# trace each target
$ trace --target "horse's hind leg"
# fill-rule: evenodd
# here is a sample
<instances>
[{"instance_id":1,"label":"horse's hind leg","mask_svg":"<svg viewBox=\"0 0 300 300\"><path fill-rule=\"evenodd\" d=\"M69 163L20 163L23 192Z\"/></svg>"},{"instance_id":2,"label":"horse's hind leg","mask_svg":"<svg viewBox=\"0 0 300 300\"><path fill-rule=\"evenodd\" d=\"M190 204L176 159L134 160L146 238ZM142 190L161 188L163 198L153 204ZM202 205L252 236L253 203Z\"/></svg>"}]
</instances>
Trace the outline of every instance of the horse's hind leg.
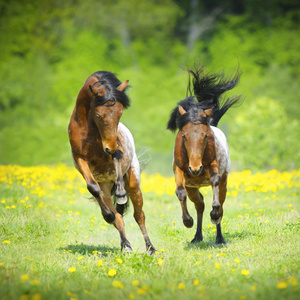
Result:
<instances>
[{"instance_id":1,"label":"horse's hind leg","mask_svg":"<svg viewBox=\"0 0 300 300\"><path fill-rule=\"evenodd\" d=\"M155 249L151 242L146 229L145 222L145 215L143 209L142 210L143 204L143 196L140 187L139 169L138 165L133 167L133 165L132 164L130 168L128 171L128 176L126 176L126 189L131 200L134 208L134 217L142 232L145 241L146 247L147 252L151 255L155 253ZM138 164L138 162L136 159L136 163Z\"/></svg>"},{"instance_id":2,"label":"horse's hind leg","mask_svg":"<svg viewBox=\"0 0 300 300\"><path fill-rule=\"evenodd\" d=\"M186 190L184 187L184 183L183 172L176 166L174 166L175 179L177 188L175 192L180 202L182 210L182 216L184 225L188 228L191 228L193 225L193 219L190 215L188 211L186 202L187 196Z\"/></svg>"},{"instance_id":3,"label":"horse's hind leg","mask_svg":"<svg viewBox=\"0 0 300 300\"><path fill-rule=\"evenodd\" d=\"M222 177L219 186L219 193L220 211L221 215L220 220L223 216L223 205L225 201L226 197L227 189L227 175L225 172ZM226 243L222 235L221 227L221 219L220 222L216 225L217 230L216 243L219 244L226 244Z\"/></svg>"},{"instance_id":4,"label":"horse's hind leg","mask_svg":"<svg viewBox=\"0 0 300 300\"><path fill-rule=\"evenodd\" d=\"M116 176L117 178L115 183L116 187L115 196L116 196L116 200L119 205L122 205L126 203L127 201L125 186L123 175L122 176L121 160L123 156L123 155L122 151L118 149L113 155L113 161L115 168L116 172Z\"/></svg>"},{"instance_id":5,"label":"horse's hind leg","mask_svg":"<svg viewBox=\"0 0 300 300\"><path fill-rule=\"evenodd\" d=\"M106 184L101 184L102 194L103 194L103 198L106 204L114 213L116 217L116 220L114 224L115 228L119 231L121 242L121 250L125 251L126 252L131 252L132 250L131 246L128 240L127 239L125 232L125 226L124 221L121 214L117 212L112 202L111 195L112 184L110 183L104 183Z\"/></svg>"},{"instance_id":6,"label":"horse's hind leg","mask_svg":"<svg viewBox=\"0 0 300 300\"><path fill-rule=\"evenodd\" d=\"M197 213L197 228L195 236L191 243L194 243L199 242L203 240L202 231L202 226L203 214L205 206L202 195L197 188L190 188L186 187L186 189L189 199L194 203Z\"/></svg>"}]
</instances>

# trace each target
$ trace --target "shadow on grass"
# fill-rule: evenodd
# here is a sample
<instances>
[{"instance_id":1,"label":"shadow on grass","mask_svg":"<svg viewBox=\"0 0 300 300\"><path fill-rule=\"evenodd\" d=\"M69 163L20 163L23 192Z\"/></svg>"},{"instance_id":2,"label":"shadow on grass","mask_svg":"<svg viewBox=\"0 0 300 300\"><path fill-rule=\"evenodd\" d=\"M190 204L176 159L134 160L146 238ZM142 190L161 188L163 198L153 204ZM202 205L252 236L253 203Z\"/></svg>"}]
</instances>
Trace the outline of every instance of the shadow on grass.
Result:
<instances>
[{"instance_id":1,"label":"shadow on grass","mask_svg":"<svg viewBox=\"0 0 300 300\"><path fill-rule=\"evenodd\" d=\"M196 243L186 242L186 246L184 248L185 250L196 249L220 248L224 248L230 245L236 243L238 239L239 240L247 238L254 235L253 232L244 230L240 232L238 231L232 233L228 233L224 234L224 238L226 242L226 244L216 244L215 239L216 238L211 238L207 241L205 241L205 236L203 241Z\"/></svg>"},{"instance_id":2,"label":"shadow on grass","mask_svg":"<svg viewBox=\"0 0 300 300\"><path fill-rule=\"evenodd\" d=\"M63 251L67 251L73 254L78 253L82 254L83 255L90 255L95 253L95 251L101 252L102 256L107 256L109 252L110 253L114 253L118 252L119 248L115 247L111 247L103 245L96 246L92 245L80 244L76 244L74 245L69 245L65 247L62 247L58 248L58 250Z\"/></svg>"}]
</instances>

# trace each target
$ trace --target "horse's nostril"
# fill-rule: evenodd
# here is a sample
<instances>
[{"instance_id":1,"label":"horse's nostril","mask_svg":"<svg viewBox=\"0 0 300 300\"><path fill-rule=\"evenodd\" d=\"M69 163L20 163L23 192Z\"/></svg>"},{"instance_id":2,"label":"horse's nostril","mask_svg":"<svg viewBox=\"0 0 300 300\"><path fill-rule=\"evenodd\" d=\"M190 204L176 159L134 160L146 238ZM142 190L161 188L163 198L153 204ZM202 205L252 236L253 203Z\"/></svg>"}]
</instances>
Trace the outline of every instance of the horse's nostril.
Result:
<instances>
[{"instance_id":1,"label":"horse's nostril","mask_svg":"<svg viewBox=\"0 0 300 300\"><path fill-rule=\"evenodd\" d=\"M111 152L109 148L105 148L105 150L106 154L111 155Z\"/></svg>"}]
</instances>

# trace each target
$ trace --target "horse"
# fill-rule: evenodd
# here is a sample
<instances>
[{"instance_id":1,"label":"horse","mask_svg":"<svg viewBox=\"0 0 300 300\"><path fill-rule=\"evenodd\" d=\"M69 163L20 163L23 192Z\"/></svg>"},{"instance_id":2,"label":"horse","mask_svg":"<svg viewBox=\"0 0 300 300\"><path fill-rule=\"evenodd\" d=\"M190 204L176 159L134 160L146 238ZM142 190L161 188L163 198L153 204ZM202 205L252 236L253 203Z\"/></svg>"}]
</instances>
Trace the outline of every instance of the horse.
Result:
<instances>
[{"instance_id":1,"label":"horse","mask_svg":"<svg viewBox=\"0 0 300 300\"><path fill-rule=\"evenodd\" d=\"M180 202L182 211L183 224L188 228L192 227L194 222L188 211L186 202L187 196L194 204L197 214L197 227L195 235L191 243L201 242L203 240L202 229L203 212L205 207L204 198L199 189L206 186L212 186L213 196L212 207L212 211L210 212L211 222L216 225L217 232L216 239L216 244L226 244L221 232L221 222L223 215L223 205L226 197L227 189L227 180L230 167L230 159L228 146L225 135L217 126L219 121L229 108L240 101L241 95L225 99L219 97L225 92L234 88L239 81L241 73L239 69L231 76L224 78L224 74L210 74L205 72L202 65L197 69L188 69L189 79L187 90L187 97L178 103L171 113L170 118L167 124L167 128L173 132L178 131L175 140L175 144L173 158L173 169L176 185L176 195Z\"/></svg>"},{"instance_id":2,"label":"horse","mask_svg":"<svg viewBox=\"0 0 300 300\"><path fill-rule=\"evenodd\" d=\"M128 204L127 199L129 195L134 209L134 217L142 232L146 245L147 252L153 254L155 250L148 235L145 224L145 215L143 209L143 197L140 186L140 165L136 154L133 136L127 127L119 122L124 110L130 106L130 100L126 92L128 85L128 80L121 82L114 73L106 71L98 71L89 76L79 92L68 128L69 137L74 164L85 180L89 191L99 204L104 220L108 223L113 224L119 232L121 241L121 251L126 252L131 252L132 248L126 236L123 215ZM116 199L116 204L112 200L112 194Z\"/></svg>"}]
</instances>

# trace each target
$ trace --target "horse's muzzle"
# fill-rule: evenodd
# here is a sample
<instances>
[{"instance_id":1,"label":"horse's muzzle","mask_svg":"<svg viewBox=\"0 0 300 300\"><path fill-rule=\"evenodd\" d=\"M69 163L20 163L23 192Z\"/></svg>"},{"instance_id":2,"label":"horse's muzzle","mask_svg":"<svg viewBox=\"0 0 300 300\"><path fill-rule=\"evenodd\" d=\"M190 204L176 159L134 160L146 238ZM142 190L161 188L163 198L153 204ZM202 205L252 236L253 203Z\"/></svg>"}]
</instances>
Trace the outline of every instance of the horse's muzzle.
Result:
<instances>
[{"instance_id":1,"label":"horse's muzzle","mask_svg":"<svg viewBox=\"0 0 300 300\"><path fill-rule=\"evenodd\" d=\"M200 175L203 169L203 166L202 166L197 170L196 171L194 170L189 166L188 169L190 173L194 176L196 176Z\"/></svg>"}]
</instances>

